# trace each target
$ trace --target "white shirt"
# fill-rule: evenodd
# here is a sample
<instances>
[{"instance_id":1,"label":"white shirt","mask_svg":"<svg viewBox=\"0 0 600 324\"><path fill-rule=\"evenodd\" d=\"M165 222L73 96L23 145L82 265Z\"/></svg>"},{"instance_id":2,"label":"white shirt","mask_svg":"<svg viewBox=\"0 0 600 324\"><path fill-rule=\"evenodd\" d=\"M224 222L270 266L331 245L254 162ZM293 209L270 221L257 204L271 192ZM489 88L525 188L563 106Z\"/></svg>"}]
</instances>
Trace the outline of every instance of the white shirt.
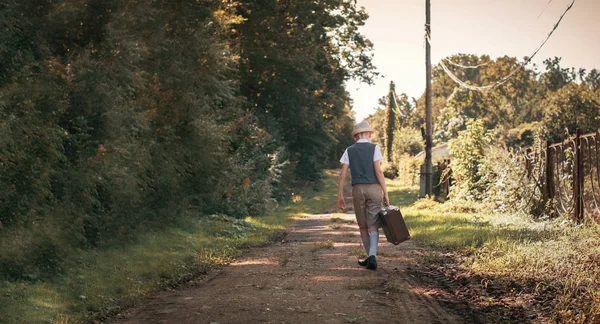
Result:
<instances>
[{"instance_id":1,"label":"white shirt","mask_svg":"<svg viewBox=\"0 0 600 324\"><path fill-rule=\"evenodd\" d=\"M374 151L373 162L379 161L383 159L380 148L377 144ZM341 163L348 165L350 165L349 157L348 154L348 150L346 149L341 159L340 160ZM360 139L356 142L359 143L368 143L370 142L366 139Z\"/></svg>"}]
</instances>

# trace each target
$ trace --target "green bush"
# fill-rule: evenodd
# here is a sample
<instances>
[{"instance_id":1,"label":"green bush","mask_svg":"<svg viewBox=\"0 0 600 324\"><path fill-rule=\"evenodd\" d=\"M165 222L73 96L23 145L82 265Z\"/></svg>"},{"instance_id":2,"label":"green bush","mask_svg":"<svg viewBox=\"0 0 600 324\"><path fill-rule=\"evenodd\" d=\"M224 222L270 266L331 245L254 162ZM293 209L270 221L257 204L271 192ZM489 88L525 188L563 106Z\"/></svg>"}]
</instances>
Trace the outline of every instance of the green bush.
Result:
<instances>
[{"instance_id":1,"label":"green bush","mask_svg":"<svg viewBox=\"0 0 600 324\"><path fill-rule=\"evenodd\" d=\"M384 177L390 179L394 179L398 177L399 175L399 171L398 167L394 164L387 164L382 167L383 171Z\"/></svg>"},{"instance_id":2,"label":"green bush","mask_svg":"<svg viewBox=\"0 0 600 324\"><path fill-rule=\"evenodd\" d=\"M190 3L166 6L151 2L141 3L137 6L118 6L109 1L93 6L83 0L70 2L68 6L61 1L36 5L15 1L0 5L9 33L0 36L0 53L23 40L27 43L18 64L1 54L0 63L11 77L0 76L0 186L8 189L0 191L0 220L4 227L0 249L0 276L10 278L34 278L60 271L62 257L72 249L106 246L114 242L131 241L140 231L178 222L186 209L195 208L206 214L224 211L241 218L251 213L261 214L272 208L271 182L267 177L273 161L267 156L275 150L272 137L258 125L259 121L253 114L244 110L235 95L238 90L231 67L235 65L236 56L228 51L226 30L217 30L214 12L220 8L218 3ZM105 18L81 25L72 21L83 21L89 16ZM18 19L9 19L12 12Z\"/></svg>"},{"instance_id":3,"label":"green bush","mask_svg":"<svg viewBox=\"0 0 600 324\"><path fill-rule=\"evenodd\" d=\"M27 1L9 0L0 2L0 21L4 22L0 40L0 194L0 218L3 243L0 247L0 277L32 277L59 271L65 251L105 247L133 241L143 232L182 222L186 211L193 210L197 216L224 213L237 218L270 213L280 200L287 199L297 183L313 181L310 185L317 186L324 168L340 157L327 154L334 148L341 150L351 142L352 117L345 82L353 77L369 82L376 74L371 63L371 43L352 26L361 25L368 16L353 3L317 2L310 15L303 4L245 2L243 6L219 1L99 1L85 0ZM291 25L285 18L302 17ZM338 41L340 48L328 46Z\"/></svg>"},{"instance_id":4,"label":"green bush","mask_svg":"<svg viewBox=\"0 0 600 324\"><path fill-rule=\"evenodd\" d=\"M533 122L531 123L526 123L522 124L515 128L509 130L506 135L505 141L508 147L528 147L533 145L535 140L536 134L539 134L541 130L541 124L538 122Z\"/></svg>"},{"instance_id":5,"label":"green bush","mask_svg":"<svg viewBox=\"0 0 600 324\"><path fill-rule=\"evenodd\" d=\"M450 141L449 145L453 155L453 159L451 164L452 172L452 176L455 181L454 187L450 190L450 196L453 198L469 200L481 200L488 185L483 177L481 169L485 156L485 152L492 139L492 132L486 130L482 121L468 120L466 129L458 133L458 137Z\"/></svg>"},{"instance_id":6,"label":"green bush","mask_svg":"<svg viewBox=\"0 0 600 324\"><path fill-rule=\"evenodd\" d=\"M529 193L528 191L532 189L528 182L524 165L524 154L496 146L492 146L486 151L486 155L481 167L480 171L482 175L481 181L487 184L485 194L483 200L488 203L493 210L497 212L515 212L522 211Z\"/></svg>"},{"instance_id":7,"label":"green bush","mask_svg":"<svg viewBox=\"0 0 600 324\"><path fill-rule=\"evenodd\" d=\"M64 231L53 224L44 223L40 224L36 222L28 227L2 231L0 241L0 280L4 279L23 280L38 280L50 277L62 271L61 264L65 257L72 251L66 243L65 245Z\"/></svg>"},{"instance_id":8,"label":"green bush","mask_svg":"<svg viewBox=\"0 0 600 324\"><path fill-rule=\"evenodd\" d=\"M550 216L544 205L542 194L538 186L536 175L540 172L538 164L533 165L532 176L528 178L525 166L525 153L519 149L508 149L497 144L491 145L491 132L485 130L480 122L468 121L466 130L459 132L458 139L450 141L454 157L452 164L452 175L456 182L449 192L455 203L463 200L482 203L493 212L508 213L521 213L538 217L545 216ZM534 137L534 148L540 148L539 137ZM536 156L540 156L540 152L532 152Z\"/></svg>"},{"instance_id":9,"label":"green bush","mask_svg":"<svg viewBox=\"0 0 600 324\"><path fill-rule=\"evenodd\" d=\"M400 157L404 154L408 154L414 156L416 155L424 149L424 143L421 132L419 129L412 127L406 127L396 130L394 136L393 150L394 154L394 160L398 161Z\"/></svg>"},{"instance_id":10,"label":"green bush","mask_svg":"<svg viewBox=\"0 0 600 324\"><path fill-rule=\"evenodd\" d=\"M414 185L418 183L419 179L420 167L423 161L407 154L403 154L405 155L400 156L398 161L399 171L399 178L400 182L406 185Z\"/></svg>"},{"instance_id":11,"label":"green bush","mask_svg":"<svg viewBox=\"0 0 600 324\"><path fill-rule=\"evenodd\" d=\"M539 163L532 163L531 175L529 177L525 165L525 151L509 149L497 146L493 146L488 149L480 170L482 176L481 181L487 184L485 192L482 200L495 212L508 213L520 213L537 218L555 217L559 216L549 204L552 202L545 202L539 180L541 172ZM539 137L535 137L534 151L529 156L535 156L539 159L543 154L539 152L540 144Z\"/></svg>"}]
</instances>

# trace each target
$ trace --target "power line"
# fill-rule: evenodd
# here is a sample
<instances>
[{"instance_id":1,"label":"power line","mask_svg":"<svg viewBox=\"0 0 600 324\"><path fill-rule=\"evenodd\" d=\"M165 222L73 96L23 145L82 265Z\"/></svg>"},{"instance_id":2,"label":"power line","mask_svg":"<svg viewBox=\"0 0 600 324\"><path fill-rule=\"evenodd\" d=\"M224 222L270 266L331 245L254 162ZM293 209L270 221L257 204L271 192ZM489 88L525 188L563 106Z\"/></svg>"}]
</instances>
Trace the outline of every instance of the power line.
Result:
<instances>
[{"instance_id":1,"label":"power line","mask_svg":"<svg viewBox=\"0 0 600 324\"><path fill-rule=\"evenodd\" d=\"M498 81L488 85L482 86L473 86L468 84L461 80L444 64L444 60L440 61L442 68L451 79L461 86L470 90L480 91L485 90L499 86L504 84L510 80L519 70L519 68L524 66L530 63L531 61L537 54L550 38L559 25L566 14L573 6L576 0L573 0L563 13L555 24L552 30L548 34L544 40L532 54L519 66L514 69L506 76ZM431 39L427 32L425 37L427 42L431 43Z\"/></svg>"},{"instance_id":2,"label":"power line","mask_svg":"<svg viewBox=\"0 0 600 324\"><path fill-rule=\"evenodd\" d=\"M491 63L491 61L490 61L480 64L472 66L468 66L453 62L447 58L443 59L445 60L452 65L462 68L467 69L476 69L480 67L485 66Z\"/></svg>"},{"instance_id":3,"label":"power line","mask_svg":"<svg viewBox=\"0 0 600 324\"><path fill-rule=\"evenodd\" d=\"M484 86L473 86L468 84L461 80L444 64L442 59L441 63L440 64L442 68L449 77L456 83L462 87L471 90L476 91L480 91L489 89L497 86L496 84L492 84ZM511 73L507 79L511 77L513 73Z\"/></svg>"},{"instance_id":4,"label":"power line","mask_svg":"<svg viewBox=\"0 0 600 324\"><path fill-rule=\"evenodd\" d=\"M536 19L536 20L540 18L550 4L553 0L549 0L548 2L541 12Z\"/></svg>"},{"instance_id":5,"label":"power line","mask_svg":"<svg viewBox=\"0 0 600 324\"><path fill-rule=\"evenodd\" d=\"M399 116L401 115L400 110L400 106L397 99L395 92L396 91L392 91L392 96L394 100L396 108L395 111L398 117Z\"/></svg>"}]
</instances>

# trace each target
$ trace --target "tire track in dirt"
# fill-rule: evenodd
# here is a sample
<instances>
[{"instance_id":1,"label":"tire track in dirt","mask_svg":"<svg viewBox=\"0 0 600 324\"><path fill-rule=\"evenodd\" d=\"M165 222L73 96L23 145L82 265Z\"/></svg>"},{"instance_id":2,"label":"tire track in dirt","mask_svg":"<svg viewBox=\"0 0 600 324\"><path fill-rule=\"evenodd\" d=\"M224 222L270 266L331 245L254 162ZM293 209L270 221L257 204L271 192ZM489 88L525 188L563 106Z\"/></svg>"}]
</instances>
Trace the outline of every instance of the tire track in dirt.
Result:
<instances>
[{"instance_id":1,"label":"tire track in dirt","mask_svg":"<svg viewBox=\"0 0 600 324\"><path fill-rule=\"evenodd\" d=\"M464 323L463 319L440 305L432 295L431 289L420 285L418 278L413 278L410 269L418 266L416 258L419 250L409 241L396 246L387 243L381 234L378 257L379 269L375 271L366 270L357 264L356 252L362 249L353 214L322 214L296 220L286 238L276 244L250 250L236 262L220 270L218 274L194 286L160 293L150 298L142 305L123 314L111 323L355 323L361 322L380 323Z\"/></svg>"}]
</instances>

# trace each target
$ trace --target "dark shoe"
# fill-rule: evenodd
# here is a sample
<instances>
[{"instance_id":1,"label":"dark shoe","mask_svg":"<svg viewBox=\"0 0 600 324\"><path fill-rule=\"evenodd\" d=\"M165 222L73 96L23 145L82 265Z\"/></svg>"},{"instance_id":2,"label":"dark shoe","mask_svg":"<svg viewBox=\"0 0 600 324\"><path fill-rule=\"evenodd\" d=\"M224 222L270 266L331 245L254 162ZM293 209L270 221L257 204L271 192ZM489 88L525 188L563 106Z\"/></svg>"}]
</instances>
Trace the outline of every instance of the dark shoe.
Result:
<instances>
[{"instance_id":1,"label":"dark shoe","mask_svg":"<svg viewBox=\"0 0 600 324\"><path fill-rule=\"evenodd\" d=\"M367 260L367 264L366 268L370 270L375 270L377 269L377 265L376 258L374 255L370 255Z\"/></svg>"},{"instance_id":2,"label":"dark shoe","mask_svg":"<svg viewBox=\"0 0 600 324\"><path fill-rule=\"evenodd\" d=\"M361 266L366 267L368 264L368 258L363 259L365 260L358 260L358 264Z\"/></svg>"}]
</instances>

